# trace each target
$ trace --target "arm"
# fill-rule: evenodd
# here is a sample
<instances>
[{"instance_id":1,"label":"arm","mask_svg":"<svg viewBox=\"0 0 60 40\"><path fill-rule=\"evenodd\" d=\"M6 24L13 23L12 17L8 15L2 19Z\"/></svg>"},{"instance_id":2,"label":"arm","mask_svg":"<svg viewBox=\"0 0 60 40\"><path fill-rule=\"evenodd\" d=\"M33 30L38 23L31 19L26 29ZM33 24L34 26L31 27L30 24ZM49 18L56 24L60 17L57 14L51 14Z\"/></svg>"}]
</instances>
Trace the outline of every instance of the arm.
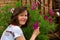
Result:
<instances>
[{"instance_id":1,"label":"arm","mask_svg":"<svg viewBox=\"0 0 60 40\"><path fill-rule=\"evenodd\" d=\"M35 40L35 39L38 35L40 32L39 31L39 27L38 29L34 29L33 33L30 39L31 40ZM24 36L20 36L15 39L17 40L26 40Z\"/></svg>"},{"instance_id":2,"label":"arm","mask_svg":"<svg viewBox=\"0 0 60 40\"><path fill-rule=\"evenodd\" d=\"M36 37L34 33L33 33L30 39L31 40L35 40Z\"/></svg>"},{"instance_id":3,"label":"arm","mask_svg":"<svg viewBox=\"0 0 60 40\"><path fill-rule=\"evenodd\" d=\"M26 40L24 36L20 36L15 39L17 40Z\"/></svg>"},{"instance_id":4,"label":"arm","mask_svg":"<svg viewBox=\"0 0 60 40\"><path fill-rule=\"evenodd\" d=\"M39 26L38 29L34 29L34 31L30 39L31 40L35 40L35 39L38 35L40 33L39 30Z\"/></svg>"},{"instance_id":5,"label":"arm","mask_svg":"<svg viewBox=\"0 0 60 40\"><path fill-rule=\"evenodd\" d=\"M16 40L26 40L24 36L19 36L21 37L17 37ZM31 40L35 40L36 37L35 34L33 34L30 39Z\"/></svg>"}]
</instances>

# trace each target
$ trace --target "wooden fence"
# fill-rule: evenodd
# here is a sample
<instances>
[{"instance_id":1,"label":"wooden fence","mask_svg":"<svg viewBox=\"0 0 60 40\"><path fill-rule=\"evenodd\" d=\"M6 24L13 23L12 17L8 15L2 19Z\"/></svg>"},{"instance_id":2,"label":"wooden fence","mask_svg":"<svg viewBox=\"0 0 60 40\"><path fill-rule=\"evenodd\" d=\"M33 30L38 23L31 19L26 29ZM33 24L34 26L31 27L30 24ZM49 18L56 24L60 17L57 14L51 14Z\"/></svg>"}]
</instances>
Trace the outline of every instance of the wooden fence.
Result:
<instances>
[{"instance_id":1,"label":"wooden fence","mask_svg":"<svg viewBox=\"0 0 60 40\"><path fill-rule=\"evenodd\" d=\"M17 1L21 1L22 5L24 5L28 4L32 5L32 2L35 1L39 1L41 4L38 5L38 7L42 12L46 14L49 13L49 10L52 9L52 0L0 0L0 7L2 7L6 5L7 4L12 4L10 5L14 6L14 3Z\"/></svg>"}]
</instances>

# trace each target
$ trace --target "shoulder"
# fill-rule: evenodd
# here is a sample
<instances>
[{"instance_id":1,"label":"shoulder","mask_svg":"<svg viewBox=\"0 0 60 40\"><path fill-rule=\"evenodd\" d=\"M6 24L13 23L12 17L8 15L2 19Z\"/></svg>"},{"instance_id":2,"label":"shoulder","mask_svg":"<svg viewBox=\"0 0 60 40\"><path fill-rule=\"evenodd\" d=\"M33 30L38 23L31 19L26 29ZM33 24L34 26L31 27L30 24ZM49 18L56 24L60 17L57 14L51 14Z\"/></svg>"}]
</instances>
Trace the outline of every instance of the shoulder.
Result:
<instances>
[{"instance_id":1,"label":"shoulder","mask_svg":"<svg viewBox=\"0 0 60 40\"><path fill-rule=\"evenodd\" d=\"M13 37L15 38L19 36L22 36L23 34L23 33L22 29L18 26L14 25L10 25L11 29L12 27L12 32L13 32L15 36Z\"/></svg>"},{"instance_id":2,"label":"shoulder","mask_svg":"<svg viewBox=\"0 0 60 40\"><path fill-rule=\"evenodd\" d=\"M9 25L7 29L5 30L7 31L11 31L15 33L23 33L22 29L18 26L14 25Z\"/></svg>"},{"instance_id":3,"label":"shoulder","mask_svg":"<svg viewBox=\"0 0 60 40\"><path fill-rule=\"evenodd\" d=\"M9 25L10 28L14 31L22 31L22 30L19 26L15 25Z\"/></svg>"}]
</instances>

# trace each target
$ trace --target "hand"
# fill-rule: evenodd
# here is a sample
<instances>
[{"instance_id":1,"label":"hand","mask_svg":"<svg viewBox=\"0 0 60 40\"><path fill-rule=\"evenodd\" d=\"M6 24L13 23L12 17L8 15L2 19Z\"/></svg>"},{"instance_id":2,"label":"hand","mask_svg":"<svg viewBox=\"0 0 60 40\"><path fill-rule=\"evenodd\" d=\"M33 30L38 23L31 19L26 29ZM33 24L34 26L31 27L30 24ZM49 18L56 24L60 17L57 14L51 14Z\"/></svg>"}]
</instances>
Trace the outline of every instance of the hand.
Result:
<instances>
[{"instance_id":1,"label":"hand","mask_svg":"<svg viewBox=\"0 0 60 40\"><path fill-rule=\"evenodd\" d=\"M31 40L35 40L35 38L39 35L40 31L39 33L39 27L36 29L34 29L33 33L30 39Z\"/></svg>"},{"instance_id":2,"label":"hand","mask_svg":"<svg viewBox=\"0 0 60 40\"><path fill-rule=\"evenodd\" d=\"M39 31L39 26L36 30L35 28L33 34L37 37L38 36L40 32Z\"/></svg>"}]
</instances>

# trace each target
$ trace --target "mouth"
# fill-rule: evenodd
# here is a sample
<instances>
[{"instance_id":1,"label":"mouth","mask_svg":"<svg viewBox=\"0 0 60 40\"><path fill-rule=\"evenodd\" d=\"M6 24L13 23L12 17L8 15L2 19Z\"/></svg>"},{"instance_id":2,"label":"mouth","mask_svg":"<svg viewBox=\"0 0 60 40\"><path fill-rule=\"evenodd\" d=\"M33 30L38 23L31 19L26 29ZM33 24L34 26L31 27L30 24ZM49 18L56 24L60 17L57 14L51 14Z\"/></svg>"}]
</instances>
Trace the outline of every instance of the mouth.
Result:
<instances>
[{"instance_id":1,"label":"mouth","mask_svg":"<svg viewBox=\"0 0 60 40\"><path fill-rule=\"evenodd\" d=\"M21 20L21 23L26 23L26 20Z\"/></svg>"},{"instance_id":2,"label":"mouth","mask_svg":"<svg viewBox=\"0 0 60 40\"><path fill-rule=\"evenodd\" d=\"M25 19L20 20L24 22L28 20Z\"/></svg>"}]
</instances>

